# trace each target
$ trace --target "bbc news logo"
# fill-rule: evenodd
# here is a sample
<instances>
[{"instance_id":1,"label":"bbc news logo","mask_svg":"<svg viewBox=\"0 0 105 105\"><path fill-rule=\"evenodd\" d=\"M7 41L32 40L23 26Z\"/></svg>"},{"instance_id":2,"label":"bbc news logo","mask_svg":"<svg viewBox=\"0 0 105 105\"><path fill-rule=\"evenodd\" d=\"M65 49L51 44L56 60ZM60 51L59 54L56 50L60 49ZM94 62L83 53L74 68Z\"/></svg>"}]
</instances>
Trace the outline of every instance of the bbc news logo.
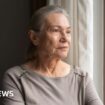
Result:
<instances>
[{"instance_id":1,"label":"bbc news logo","mask_svg":"<svg viewBox=\"0 0 105 105\"><path fill-rule=\"evenodd\" d=\"M13 97L14 95L14 94L12 90L4 91L1 90L0 93L0 97Z\"/></svg>"}]
</instances>

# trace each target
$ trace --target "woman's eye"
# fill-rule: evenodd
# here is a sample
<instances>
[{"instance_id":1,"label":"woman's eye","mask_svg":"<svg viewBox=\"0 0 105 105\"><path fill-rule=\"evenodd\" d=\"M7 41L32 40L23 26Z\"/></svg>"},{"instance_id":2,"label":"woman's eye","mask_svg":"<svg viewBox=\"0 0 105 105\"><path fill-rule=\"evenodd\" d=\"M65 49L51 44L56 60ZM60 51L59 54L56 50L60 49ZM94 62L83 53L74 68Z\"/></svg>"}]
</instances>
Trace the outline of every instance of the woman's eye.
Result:
<instances>
[{"instance_id":1,"label":"woman's eye","mask_svg":"<svg viewBox=\"0 0 105 105\"><path fill-rule=\"evenodd\" d=\"M70 34L72 32L69 30L65 32L68 34Z\"/></svg>"},{"instance_id":2,"label":"woman's eye","mask_svg":"<svg viewBox=\"0 0 105 105\"><path fill-rule=\"evenodd\" d=\"M52 29L49 31L54 32L59 32L59 29Z\"/></svg>"}]
</instances>

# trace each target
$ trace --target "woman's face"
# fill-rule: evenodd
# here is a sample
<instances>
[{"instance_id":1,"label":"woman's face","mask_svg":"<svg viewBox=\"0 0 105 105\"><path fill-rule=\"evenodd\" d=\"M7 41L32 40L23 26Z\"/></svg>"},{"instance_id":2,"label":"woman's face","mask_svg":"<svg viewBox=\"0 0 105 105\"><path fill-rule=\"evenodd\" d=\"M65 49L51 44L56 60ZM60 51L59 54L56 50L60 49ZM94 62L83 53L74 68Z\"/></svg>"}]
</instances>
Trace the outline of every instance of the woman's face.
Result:
<instances>
[{"instance_id":1,"label":"woman's face","mask_svg":"<svg viewBox=\"0 0 105 105\"><path fill-rule=\"evenodd\" d=\"M42 53L49 55L53 57L56 57L62 59L66 58L69 50L71 35L70 37L71 30L71 26L70 28L69 22L65 15L64 15L60 13L53 13L49 14L46 18L46 20L42 33L41 31L42 36L40 40L40 48L41 52L40 55L41 53L44 54Z\"/></svg>"}]
</instances>

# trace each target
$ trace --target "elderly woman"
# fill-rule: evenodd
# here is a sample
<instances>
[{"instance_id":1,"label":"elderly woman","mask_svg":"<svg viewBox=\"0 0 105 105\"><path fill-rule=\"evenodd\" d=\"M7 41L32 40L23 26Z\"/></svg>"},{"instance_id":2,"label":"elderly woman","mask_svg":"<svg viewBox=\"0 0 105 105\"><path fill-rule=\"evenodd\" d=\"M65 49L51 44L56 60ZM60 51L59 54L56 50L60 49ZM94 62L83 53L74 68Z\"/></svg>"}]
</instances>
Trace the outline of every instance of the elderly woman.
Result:
<instances>
[{"instance_id":1,"label":"elderly woman","mask_svg":"<svg viewBox=\"0 0 105 105\"><path fill-rule=\"evenodd\" d=\"M28 50L27 57L27 59L25 63L19 66L16 66L11 68L5 73L3 81L3 88L6 92L8 91L12 93L7 96L3 97L3 105L103 105L101 101L98 96L92 81L87 73L77 68L73 68L68 64L63 61L66 58L69 51L69 47L71 42L71 27L68 20L68 16L66 12L62 8L55 6L48 6L40 9L36 12L34 14L30 23L28 31L28 35L30 40L30 46Z\"/></svg>"}]
</instances>

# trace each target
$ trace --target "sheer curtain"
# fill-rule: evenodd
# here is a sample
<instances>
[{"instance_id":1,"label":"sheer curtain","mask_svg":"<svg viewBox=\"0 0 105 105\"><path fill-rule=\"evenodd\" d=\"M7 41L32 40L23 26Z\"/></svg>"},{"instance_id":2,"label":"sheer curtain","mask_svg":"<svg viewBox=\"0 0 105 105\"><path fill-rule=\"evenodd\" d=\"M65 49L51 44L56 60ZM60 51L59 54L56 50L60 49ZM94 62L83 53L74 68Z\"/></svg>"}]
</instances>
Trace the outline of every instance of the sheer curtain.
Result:
<instances>
[{"instance_id":1,"label":"sheer curtain","mask_svg":"<svg viewBox=\"0 0 105 105\"><path fill-rule=\"evenodd\" d=\"M73 65L79 66L82 69L88 71L91 75L93 78L93 4L92 0L64 0L66 1L62 0L48 0L48 4L51 5L53 4L60 5L64 8L66 9L69 14L72 28L72 43L69 56L68 57L67 62Z\"/></svg>"},{"instance_id":2,"label":"sheer curtain","mask_svg":"<svg viewBox=\"0 0 105 105\"><path fill-rule=\"evenodd\" d=\"M103 24L103 5L104 0L48 0L48 5L59 5L66 9L69 14L72 28L72 44L70 49L70 53L67 59L67 62L73 65L79 66L82 69L86 71L90 74L94 81L98 92L102 100L103 100L103 62Z\"/></svg>"}]
</instances>

